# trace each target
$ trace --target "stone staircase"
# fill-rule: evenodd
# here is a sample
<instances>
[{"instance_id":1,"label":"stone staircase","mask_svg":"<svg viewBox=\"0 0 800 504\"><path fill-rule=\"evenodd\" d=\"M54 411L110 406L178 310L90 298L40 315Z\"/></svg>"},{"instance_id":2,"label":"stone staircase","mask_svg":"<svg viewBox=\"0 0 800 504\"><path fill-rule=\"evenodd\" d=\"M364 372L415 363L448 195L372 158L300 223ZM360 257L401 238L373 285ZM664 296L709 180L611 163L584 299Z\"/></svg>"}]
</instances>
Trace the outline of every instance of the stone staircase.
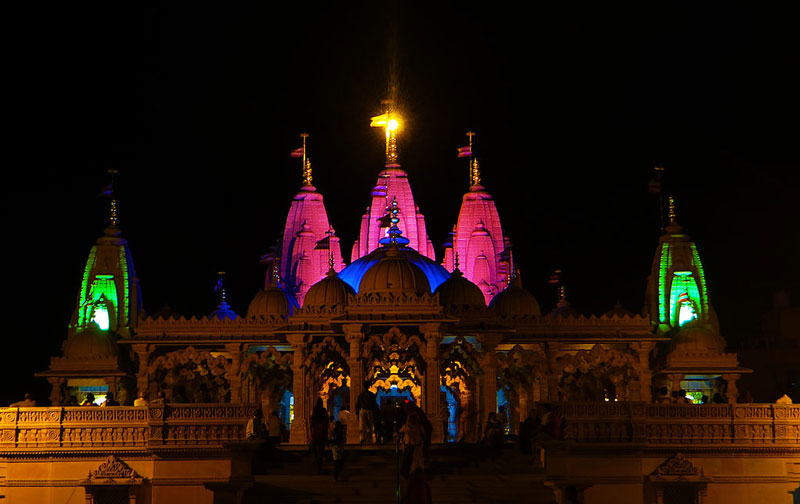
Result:
<instances>
[{"instance_id":1,"label":"stone staircase","mask_svg":"<svg viewBox=\"0 0 800 504\"><path fill-rule=\"evenodd\" d=\"M343 471L338 481L333 480L330 452L326 453L325 474L317 476L313 458L306 447L283 446L265 448L254 463L254 486L244 497L245 504L266 502L308 504L331 504L358 503L389 504L396 503L397 457L393 446L347 446ZM482 504L555 503L552 491L543 484L543 472L532 465L531 457L522 455L514 445L508 444L500 457L491 457L483 447L472 445L447 445L435 446L432 451L431 463L426 475L434 504ZM405 494L408 479L400 476L401 495Z\"/></svg>"}]
</instances>

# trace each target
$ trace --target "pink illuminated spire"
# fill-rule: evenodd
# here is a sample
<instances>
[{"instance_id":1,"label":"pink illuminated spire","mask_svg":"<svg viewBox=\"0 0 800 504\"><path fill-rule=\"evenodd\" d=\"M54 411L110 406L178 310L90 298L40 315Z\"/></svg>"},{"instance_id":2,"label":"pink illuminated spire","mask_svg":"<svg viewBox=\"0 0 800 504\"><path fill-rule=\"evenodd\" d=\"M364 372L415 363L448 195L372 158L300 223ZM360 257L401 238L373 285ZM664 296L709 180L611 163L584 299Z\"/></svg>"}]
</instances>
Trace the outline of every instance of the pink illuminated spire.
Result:
<instances>
[{"instance_id":1,"label":"pink illuminated spire","mask_svg":"<svg viewBox=\"0 0 800 504\"><path fill-rule=\"evenodd\" d=\"M455 257L459 258L459 267L466 278L480 287L488 305L493 296L505 288L513 265L510 243L504 235L495 203L492 197L481 184L478 161L472 157L472 141L474 133L468 133L470 158L469 163L470 189L463 197L458 219L453 233L452 244L446 248L443 265L451 273L455 268Z\"/></svg>"},{"instance_id":2,"label":"pink illuminated spire","mask_svg":"<svg viewBox=\"0 0 800 504\"><path fill-rule=\"evenodd\" d=\"M287 217L286 223L280 245L280 274L287 292L294 297L301 306L306 293L313 284L324 278L329 268L329 257L333 256L334 268L337 272L344 268L339 241L330 224L322 196L311 183L311 163L306 154L306 142L307 134L302 134L303 147L292 152L300 154L292 157L303 157L303 185L292 201Z\"/></svg>"}]
</instances>

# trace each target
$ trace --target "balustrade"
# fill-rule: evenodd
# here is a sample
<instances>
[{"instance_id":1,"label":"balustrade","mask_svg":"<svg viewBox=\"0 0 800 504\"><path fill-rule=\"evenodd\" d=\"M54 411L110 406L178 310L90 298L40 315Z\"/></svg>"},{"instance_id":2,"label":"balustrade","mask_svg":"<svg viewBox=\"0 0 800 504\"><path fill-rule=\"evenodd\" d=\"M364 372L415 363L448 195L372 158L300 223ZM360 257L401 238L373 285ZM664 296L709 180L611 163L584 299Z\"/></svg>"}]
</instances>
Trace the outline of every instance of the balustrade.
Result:
<instances>
[{"instance_id":1,"label":"balustrade","mask_svg":"<svg viewBox=\"0 0 800 504\"><path fill-rule=\"evenodd\" d=\"M630 402L599 403L555 403L565 423L565 439L578 443L645 443L649 445L697 445L720 444L791 445L800 446L800 405L762 404L689 405Z\"/></svg>"},{"instance_id":2,"label":"balustrade","mask_svg":"<svg viewBox=\"0 0 800 504\"><path fill-rule=\"evenodd\" d=\"M144 407L56 407L34 408L0 408L0 451L12 449L102 448L112 447L133 448L149 448L175 445L184 446L220 447L224 444L239 442L246 440L246 425L255 412L257 405L249 404L167 404L155 401Z\"/></svg>"}]
</instances>

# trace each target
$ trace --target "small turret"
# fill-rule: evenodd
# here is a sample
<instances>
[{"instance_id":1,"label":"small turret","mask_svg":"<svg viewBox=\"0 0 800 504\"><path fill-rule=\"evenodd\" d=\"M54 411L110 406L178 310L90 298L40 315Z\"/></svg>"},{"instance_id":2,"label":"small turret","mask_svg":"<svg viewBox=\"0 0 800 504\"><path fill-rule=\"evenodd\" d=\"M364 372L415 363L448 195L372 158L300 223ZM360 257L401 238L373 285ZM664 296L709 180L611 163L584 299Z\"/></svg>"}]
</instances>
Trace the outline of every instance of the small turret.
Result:
<instances>
[{"instance_id":1,"label":"small turret","mask_svg":"<svg viewBox=\"0 0 800 504\"><path fill-rule=\"evenodd\" d=\"M658 326L658 331L662 333L695 320L705 324L717 325L709 301L703 267L695 244L677 222L674 199L670 196L669 224L661 237L648 281L646 296L646 308L649 312L652 322Z\"/></svg>"},{"instance_id":2,"label":"small turret","mask_svg":"<svg viewBox=\"0 0 800 504\"><path fill-rule=\"evenodd\" d=\"M110 198L109 225L91 249L85 266L75 311L70 322L70 334L87 328L92 321L101 330L107 330L118 333L121 337L130 337L130 328L135 328L142 309L142 305L138 282L130 250L117 225L118 217L117 203L111 188L114 182L106 191Z\"/></svg>"}]
</instances>

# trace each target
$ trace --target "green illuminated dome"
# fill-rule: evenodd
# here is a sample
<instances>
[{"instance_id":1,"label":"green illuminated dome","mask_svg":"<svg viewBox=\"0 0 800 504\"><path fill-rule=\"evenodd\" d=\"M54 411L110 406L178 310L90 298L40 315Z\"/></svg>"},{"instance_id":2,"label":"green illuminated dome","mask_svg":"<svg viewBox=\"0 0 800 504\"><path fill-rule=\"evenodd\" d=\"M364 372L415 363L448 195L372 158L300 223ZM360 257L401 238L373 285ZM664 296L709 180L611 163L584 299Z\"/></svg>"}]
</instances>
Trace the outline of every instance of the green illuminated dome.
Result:
<instances>
[{"instance_id":1,"label":"green illuminated dome","mask_svg":"<svg viewBox=\"0 0 800 504\"><path fill-rule=\"evenodd\" d=\"M490 308L492 308L499 317L510 318L522 316L533 316L537 317L541 316L541 310L538 302L532 294L520 285L516 285L512 284L495 296L490 303Z\"/></svg>"},{"instance_id":2,"label":"green illuminated dome","mask_svg":"<svg viewBox=\"0 0 800 504\"><path fill-rule=\"evenodd\" d=\"M706 323L712 321L711 310L703 266L695 244L676 221L674 213L674 206L671 201L670 212L670 223L666 228L665 233L661 236L648 281L646 296L646 308L654 324L657 324L658 331L662 333L695 321Z\"/></svg>"},{"instance_id":3,"label":"green illuminated dome","mask_svg":"<svg viewBox=\"0 0 800 504\"><path fill-rule=\"evenodd\" d=\"M328 272L326 277L313 285L311 287L306 294L303 303L303 307L327 308L331 308L343 306L347 304L348 295L354 295L355 292L347 283L340 279L335 271L331 268Z\"/></svg>"},{"instance_id":4,"label":"green illuminated dome","mask_svg":"<svg viewBox=\"0 0 800 504\"><path fill-rule=\"evenodd\" d=\"M70 360L90 360L107 357L117 357L119 354L118 346L108 331L102 331L96 323L88 323L86 328L74 334L65 341L62 347L64 357Z\"/></svg>"},{"instance_id":5,"label":"green illuminated dome","mask_svg":"<svg viewBox=\"0 0 800 504\"><path fill-rule=\"evenodd\" d=\"M483 293L479 287L465 278L459 269L455 269L448 280L444 282L437 287L435 292L439 294L439 300L441 305L447 310L465 310L476 307L486 307L485 300Z\"/></svg>"},{"instance_id":6,"label":"green illuminated dome","mask_svg":"<svg viewBox=\"0 0 800 504\"><path fill-rule=\"evenodd\" d=\"M290 316L297 307L296 301L283 290L273 285L271 285L257 293L249 305L247 313L247 318L268 318L279 317L284 318Z\"/></svg>"},{"instance_id":7,"label":"green illuminated dome","mask_svg":"<svg viewBox=\"0 0 800 504\"><path fill-rule=\"evenodd\" d=\"M377 263L368 269L362 278L358 290L359 294L366 293L376 293L411 294L420 295L431 292L429 282L423 270L415 265L397 250L396 246L389 246L384 257Z\"/></svg>"},{"instance_id":8,"label":"green illuminated dome","mask_svg":"<svg viewBox=\"0 0 800 504\"><path fill-rule=\"evenodd\" d=\"M725 352L726 342L719 334L714 332L710 326L696 322L691 322L682 327L675 335L670 343L670 352L695 354L702 353L721 354Z\"/></svg>"}]
</instances>

